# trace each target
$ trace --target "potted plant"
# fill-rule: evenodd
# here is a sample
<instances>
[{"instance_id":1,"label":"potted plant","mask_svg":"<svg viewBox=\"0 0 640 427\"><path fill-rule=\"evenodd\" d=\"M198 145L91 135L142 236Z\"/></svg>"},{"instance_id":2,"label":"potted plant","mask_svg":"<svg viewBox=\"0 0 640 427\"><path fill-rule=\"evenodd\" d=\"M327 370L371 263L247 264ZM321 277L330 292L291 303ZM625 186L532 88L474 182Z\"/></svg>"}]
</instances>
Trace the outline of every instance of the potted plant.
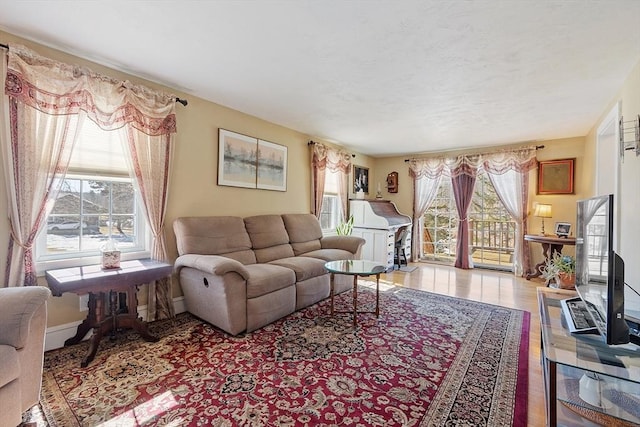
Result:
<instances>
[{"instance_id":1,"label":"potted plant","mask_svg":"<svg viewBox=\"0 0 640 427\"><path fill-rule=\"evenodd\" d=\"M542 276L548 281L553 279L558 287L562 289L575 289L575 258L568 255L563 255L559 253L555 253L551 259L547 263L542 272Z\"/></svg>"},{"instance_id":2,"label":"potted plant","mask_svg":"<svg viewBox=\"0 0 640 427\"><path fill-rule=\"evenodd\" d=\"M353 227L354 222L354 218L351 214L346 222L341 222L336 228L336 234L339 235L351 235Z\"/></svg>"}]
</instances>

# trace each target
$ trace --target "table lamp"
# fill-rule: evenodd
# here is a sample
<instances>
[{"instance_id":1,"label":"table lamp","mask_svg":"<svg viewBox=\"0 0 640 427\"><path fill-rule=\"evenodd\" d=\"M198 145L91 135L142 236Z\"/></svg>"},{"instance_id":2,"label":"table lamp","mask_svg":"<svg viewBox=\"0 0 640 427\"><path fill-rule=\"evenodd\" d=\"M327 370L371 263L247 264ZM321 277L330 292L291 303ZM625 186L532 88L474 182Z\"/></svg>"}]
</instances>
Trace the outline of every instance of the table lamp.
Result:
<instances>
[{"instance_id":1,"label":"table lamp","mask_svg":"<svg viewBox=\"0 0 640 427\"><path fill-rule=\"evenodd\" d=\"M552 216L552 211L551 207L553 207L549 204L543 204L539 203L535 206L534 215L534 216L543 218L542 219L541 235L546 235L545 233L544 222L544 218L551 218Z\"/></svg>"}]
</instances>

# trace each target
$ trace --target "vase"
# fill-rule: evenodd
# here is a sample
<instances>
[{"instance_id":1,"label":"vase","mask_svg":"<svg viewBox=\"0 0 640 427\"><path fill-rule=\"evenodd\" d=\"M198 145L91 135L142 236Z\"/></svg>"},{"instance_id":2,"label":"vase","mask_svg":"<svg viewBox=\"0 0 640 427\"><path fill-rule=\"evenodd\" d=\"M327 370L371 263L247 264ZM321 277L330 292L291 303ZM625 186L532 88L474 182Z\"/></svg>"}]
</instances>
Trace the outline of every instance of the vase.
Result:
<instances>
[{"instance_id":1,"label":"vase","mask_svg":"<svg viewBox=\"0 0 640 427\"><path fill-rule=\"evenodd\" d=\"M563 289L575 289L575 273L569 273L561 272L556 274L555 279L558 288Z\"/></svg>"}]
</instances>

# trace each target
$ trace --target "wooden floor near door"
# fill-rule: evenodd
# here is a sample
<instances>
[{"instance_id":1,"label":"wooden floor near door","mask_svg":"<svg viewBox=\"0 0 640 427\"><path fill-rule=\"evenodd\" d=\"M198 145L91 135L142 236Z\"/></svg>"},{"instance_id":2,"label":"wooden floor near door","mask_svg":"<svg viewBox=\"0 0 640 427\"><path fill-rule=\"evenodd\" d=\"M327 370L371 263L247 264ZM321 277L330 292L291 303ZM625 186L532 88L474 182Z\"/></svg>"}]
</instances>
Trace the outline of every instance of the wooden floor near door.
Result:
<instances>
[{"instance_id":1,"label":"wooden floor near door","mask_svg":"<svg viewBox=\"0 0 640 427\"><path fill-rule=\"evenodd\" d=\"M410 273L395 271L381 275L381 281L386 280L400 286L428 291L527 311L531 313L529 353L529 373L528 420L527 425L545 425L545 414L543 381L540 360L540 329L536 288L544 285L543 281L535 279L528 281L520 277L516 277L511 273L480 269L464 270L444 265L424 263L409 263L419 268Z\"/></svg>"}]
</instances>

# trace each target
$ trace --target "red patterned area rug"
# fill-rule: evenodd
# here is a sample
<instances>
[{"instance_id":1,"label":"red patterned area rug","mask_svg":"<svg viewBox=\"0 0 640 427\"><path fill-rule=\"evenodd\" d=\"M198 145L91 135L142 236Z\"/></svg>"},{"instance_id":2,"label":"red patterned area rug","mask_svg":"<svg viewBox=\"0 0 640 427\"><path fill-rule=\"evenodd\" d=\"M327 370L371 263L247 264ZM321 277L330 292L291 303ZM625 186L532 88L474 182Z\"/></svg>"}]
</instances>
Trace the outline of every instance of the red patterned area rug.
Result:
<instances>
[{"instance_id":1,"label":"red patterned area rug","mask_svg":"<svg viewBox=\"0 0 640 427\"><path fill-rule=\"evenodd\" d=\"M155 343L144 342L132 331L119 334L115 340L104 339L94 360L86 369L79 366L87 348L87 342L46 353L41 409L49 426L331 426L436 426L453 425L476 426L525 426L527 417L527 368L530 313L526 312L403 288L392 288L381 293L381 316L360 313L358 327L354 331L350 314L330 317L328 300L293 314L257 331L238 337L232 337L186 313L171 321L154 322L149 327L161 340ZM341 309L348 308L352 300L349 292L336 297ZM375 293L360 291L361 305L373 304Z\"/></svg>"}]
</instances>

